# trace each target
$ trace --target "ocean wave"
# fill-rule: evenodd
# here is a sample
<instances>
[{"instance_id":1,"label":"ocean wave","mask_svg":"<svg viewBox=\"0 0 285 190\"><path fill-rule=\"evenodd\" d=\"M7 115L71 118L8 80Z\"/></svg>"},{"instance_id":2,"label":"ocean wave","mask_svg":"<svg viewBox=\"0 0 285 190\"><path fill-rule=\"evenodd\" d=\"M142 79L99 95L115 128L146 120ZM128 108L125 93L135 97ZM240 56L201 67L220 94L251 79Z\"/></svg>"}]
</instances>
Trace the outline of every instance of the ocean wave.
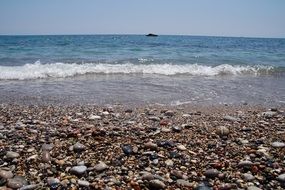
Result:
<instances>
[{"instance_id":1,"label":"ocean wave","mask_svg":"<svg viewBox=\"0 0 285 190\"><path fill-rule=\"evenodd\" d=\"M32 64L27 64L20 66L0 66L0 80L22 80L31 79L54 78L59 78L70 77L78 75L91 74L147 74L170 75L180 75L203 76L233 75L254 75L267 74L274 71L274 67L268 66L245 66L224 64L216 66L210 66L195 64L183 64L185 65L177 64L134 64L130 63L120 64L96 63L85 63L81 64L73 63L58 63L42 64L38 61Z\"/></svg>"}]
</instances>

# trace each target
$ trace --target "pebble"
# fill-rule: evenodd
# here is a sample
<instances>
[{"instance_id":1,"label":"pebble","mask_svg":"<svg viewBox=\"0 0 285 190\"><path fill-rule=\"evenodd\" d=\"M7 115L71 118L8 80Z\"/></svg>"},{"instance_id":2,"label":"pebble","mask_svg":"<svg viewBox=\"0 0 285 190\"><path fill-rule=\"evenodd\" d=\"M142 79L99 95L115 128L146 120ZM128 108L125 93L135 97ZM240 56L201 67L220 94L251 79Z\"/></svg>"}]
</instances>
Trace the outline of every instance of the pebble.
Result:
<instances>
[{"instance_id":1,"label":"pebble","mask_svg":"<svg viewBox=\"0 0 285 190\"><path fill-rule=\"evenodd\" d=\"M183 151L187 150L187 148L183 145L177 145L177 149Z\"/></svg>"},{"instance_id":2,"label":"pebble","mask_svg":"<svg viewBox=\"0 0 285 190\"><path fill-rule=\"evenodd\" d=\"M265 112L262 112L261 116L262 115L264 117L269 119L275 116L276 114L277 116L277 112L269 111Z\"/></svg>"},{"instance_id":3,"label":"pebble","mask_svg":"<svg viewBox=\"0 0 285 190\"><path fill-rule=\"evenodd\" d=\"M165 164L168 166L173 166L174 162L170 159L169 159L165 161Z\"/></svg>"},{"instance_id":4,"label":"pebble","mask_svg":"<svg viewBox=\"0 0 285 190\"><path fill-rule=\"evenodd\" d=\"M205 171L204 175L208 178L213 178L217 177L220 173L217 169L209 169Z\"/></svg>"},{"instance_id":5,"label":"pebble","mask_svg":"<svg viewBox=\"0 0 285 190\"><path fill-rule=\"evenodd\" d=\"M216 132L219 136L223 137L221 136L228 136L229 132L230 132L228 128L224 126L218 126L216 130Z\"/></svg>"},{"instance_id":6,"label":"pebble","mask_svg":"<svg viewBox=\"0 0 285 190\"><path fill-rule=\"evenodd\" d=\"M126 145L122 145L122 149L125 155L129 155L133 153L133 149L131 145L129 144L124 144Z\"/></svg>"},{"instance_id":7,"label":"pebble","mask_svg":"<svg viewBox=\"0 0 285 190\"><path fill-rule=\"evenodd\" d=\"M146 149L155 150L158 148L158 145L150 141L146 143L144 144L146 145L144 145Z\"/></svg>"},{"instance_id":8,"label":"pebble","mask_svg":"<svg viewBox=\"0 0 285 190\"><path fill-rule=\"evenodd\" d=\"M237 122L242 121L240 119L232 116L226 115L223 119L227 121Z\"/></svg>"},{"instance_id":9,"label":"pebble","mask_svg":"<svg viewBox=\"0 0 285 190\"><path fill-rule=\"evenodd\" d=\"M50 162L51 158L50 153L47 151L43 151L42 154L42 161L47 163Z\"/></svg>"},{"instance_id":10,"label":"pebble","mask_svg":"<svg viewBox=\"0 0 285 190\"><path fill-rule=\"evenodd\" d=\"M86 172L87 168L86 166L75 166L70 169L70 173L77 175L82 175Z\"/></svg>"},{"instance_id":11,"label":"pebble","mask_svg":"<svg viewBox=\"0 0 285 190\"><path fill-rule=\"evenodd\" d=\"M171 170L171 175L175 176L177 179L182 179L183 177L183 173L182 172L177 170L173 170L172 172Z\"/></svg>"},{"instance_id":12,"label":"pebble","mask_svg":"<svg viewBox=\"0 0 285 190\"><path fill-rule=\"evenodd\" d=\"M262 189L255 186L250 186L246 189L249 190L262 190Z\"/></svg>"},{"instance_id":13,"label":"pebble","mask_svg":"<svg viewBox=\"0 0 285 190\"><path fill-rule=\"evenodd\" d=\"M147 118L150 120L155 121L160 121L160 118L155 116L151 116Z\"/></svg>"},{"instance_id":14,"label":"pebble","mask_svg":"<svg viewBox=\"0 0 285 190\"><path fill-rule=\"evenodd\" d=\"M244 176L242 177L246 180L244 181L251 181L255 179L255 178L252 174L246 173L242 175Z\"/></svg>"},{"instance_id":15,"label":"pebble","mask_svg":"<svg viewBox=\"0 0 285 190\"><path fill-rule=\"evenodd\" d=\"M277 180L283 183L285 183L285 173L280 175L277 177Z\"/></svg>"},{"instance_id":16,"label":"pebble","mask_svg":"<svg viewBox=\"0 0 285 190\"><path fill-rule=\"evenodd\" d=\"M182 127L178 126L173 126L172 129L174 132L181 132L182 131Z\"/></svg>"},{"instance_id":17,"label":"pebble","mask_svg":"<svg viewBox=\"0 0 285 190\"><path fill-rule=\"evenodd\" d=\"M100 161L99 164L95 165L94 168L96 171L100 172L108 168L108 167L104 162Z\"/></svg>"},{"instance_id":18,"label":"pebble","mask_svg":"<svg viewBox=\"0 0 285 190\"><path fill-rule=\"evenodd\" d=\"M170 110L167 111L163 114L166 116L172 117L173 115L174 117L174 111Z\"/></svg>"},{"instance_id":19,"label":"pebble","mask_svg":"<svg viewBox=\"0 0 285 190\"><path fill-rule=\"evenodd\" d=\"M56 178L50 177L47 178L47 184L52 188L50 189L55 189L59 186L60 182L60 180Z\"/></svg>"},{"instance_id":20,"label":"pebble","mask_svg":"<svg viewBox=\"0 0 285 190\"><path fill-rule=\"evenodd\" d=\"M52 144L43 144L42 146L42 150L45 151L51 151L53 149L54 145Z\"/></svg>"},{"instance_id":21,"label":"pebble","mask_svg":"<svg viewBox=\"0 0 285 190\"><path fill-rule=\"evenodd\" d=\"M20 176L15 176L14 178L10 179L8 179L8 181L7 186L14 189L18 189L28 184L24 177Z\"/></svg>"},{"instance_id":22,"label":"pebble","mask_svg":"<svg viewBox=\"0 0 285 190\"><path fill-rule=\"evenodd\" d=\"M150 173L149 172L145 172L142 177L142 180L148 180L146 181L154 180L154 176Z\"/></svg>"},{"instance_id":23,"label":"pebble","mask_svg":"<svg viewBox=\"0 0 285 190\"><path fill-rule=\"evenodd\" d=\"M1 170L0 171L0 177L6 179L12 178L13 177L13 173L11 171Z\"/></svg>"},{"instance_id":24,"label":"pebble","mask_svg":"<svg viewBox=\"0 0 285 190\"><path fill-rule=\"evenodd\" d=\"M285 147L285 143L281 142L274 142L270 145L272 145L272 147L277 148L284 148Z\"/></svg>"},{"instance_id":25,"label":"pebble","mask_svg":"<svg viewBox=\"0 0 285 190\"><path fill-rule=\"evenodd\" d=\"M163 182L157 179L153 180L152 179L149 183L149 185L151 188L158 189L164 189L166 186Z\"/></svg>"},{"instance_id":26,"label":"pebble","mask_svg":"<svg viewBox=\"0 0 285 190\"><path fill-rule=\"evenodd\" d=\"M38 188L39 186L39 184L33 184L29 185L26 185L20 188L19 190L33 190Z\"/></svg>"},{"instance_id":27,"label":"pebble","mask_svg":"<svg viewBox=\"0 0 285 190\"><path fill-rule=\"evenodd\" d=\"M87 118L90 120L100 120L101 118L101 116L95 115L91 115Z\"/></svg>"},{"instance_id":28,"label":"pebble","mask_svg":"<svg viewBox=\"0 0 285 190\"><path fill-rule=\"evenodd\" d=\"M84 150L85 150L85 145L82 144L78 142L77 143L73 145L73 150L76 152L80 152Z\"/></svg>"},{"instance_id":29,"label":"pebble","mask_svg":"<svg viewBox=\"0 0 285 190\"><path fill-rule=\"evenodd\" d=\"M192 184L188 181L182 179L178 179L176 182L178 186L187 187L192 187Z\"/></svg>"},{"instance_id":30,"label":"pebble","mask_svg":"<svg viewBox=\"0 0 285 190\"><path fill-rule=\"evenodd\" d=\"M78 180L78 185L84 187L89 187L90 185L91 184L87 181L83 180Z\"/></svg>"},{"instance_id":31,"label":"pebble","mask_svg":"<svg viewBox=\"0 0 285 190\"><path fill-rule=\"evenodd\" d=\"M17 158L20 156L17 152L7 151L6 156L8 159L12 159Z\"/></svg>"},{"instance_id":32,"label":"pebble","mask_svg":"<svg viewBox=\"0 0 285 190\"><path fill-rule=\"evenodd\" d=\"M240 161L238 165L240 167L249 167L253 165L253 163L252 162L248 160L243 160L245 161Z\"/></svg>"}]
</instances>

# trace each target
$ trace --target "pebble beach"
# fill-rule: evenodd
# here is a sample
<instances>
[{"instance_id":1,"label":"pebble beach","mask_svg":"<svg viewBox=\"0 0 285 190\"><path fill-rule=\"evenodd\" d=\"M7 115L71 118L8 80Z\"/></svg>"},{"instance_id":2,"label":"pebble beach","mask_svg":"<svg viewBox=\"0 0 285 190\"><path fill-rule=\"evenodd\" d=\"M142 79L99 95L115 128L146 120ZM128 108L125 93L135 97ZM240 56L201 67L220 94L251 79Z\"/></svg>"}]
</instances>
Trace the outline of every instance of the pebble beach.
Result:
<instances>
[{"instance_id":1,"label":"pebble beach","mask_svg":"<svg viewBox=\"0 0 285 190\"><path fill-rule=\"evenodd\" d=\"M23 190L40 189L104 189L108 190L127 189L193 189L202 190L219 189L223 190L232 189L247 189L251 190L268 189L283 189L285 184L285 116L284 107L272 108L245 105L241 106L217 106L203 107L186 105L182 106L148 106L128 107L119 105L109 106L88 106L25 105L1 104L0 109L0 189L19 189Z\"/></svg>"}]
</instances>

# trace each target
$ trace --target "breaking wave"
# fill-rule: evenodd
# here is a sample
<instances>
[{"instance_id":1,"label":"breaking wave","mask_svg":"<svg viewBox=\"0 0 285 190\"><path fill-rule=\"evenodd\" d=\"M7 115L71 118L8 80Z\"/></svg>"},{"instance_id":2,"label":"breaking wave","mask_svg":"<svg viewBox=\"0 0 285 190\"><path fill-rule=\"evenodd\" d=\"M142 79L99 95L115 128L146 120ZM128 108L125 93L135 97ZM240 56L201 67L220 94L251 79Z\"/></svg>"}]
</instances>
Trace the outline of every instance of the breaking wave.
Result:
<instances>
[{"instance_id":1,"label":"breaking wave","mask_svg":"<svg viewBox=\"0 0 285 190\"><path fill-rule=\"evenodd\" d=\"M216 66L210 66L195 64L181 65L183 64L134 64L130 63L120 64L96 63L85 63L81 64L73 63L60 63L42 64L38 61L32 64L27 64L20 66L0 66L0 80L23 80L30 79L53 78L59 78L70 77L78 75L91 74L147 74L170 75L179 75L202 76L234 75L254 75L269 74L274 72L275 68L271 66L245 66L224 64Z\"/></svg>"}]
</instances>

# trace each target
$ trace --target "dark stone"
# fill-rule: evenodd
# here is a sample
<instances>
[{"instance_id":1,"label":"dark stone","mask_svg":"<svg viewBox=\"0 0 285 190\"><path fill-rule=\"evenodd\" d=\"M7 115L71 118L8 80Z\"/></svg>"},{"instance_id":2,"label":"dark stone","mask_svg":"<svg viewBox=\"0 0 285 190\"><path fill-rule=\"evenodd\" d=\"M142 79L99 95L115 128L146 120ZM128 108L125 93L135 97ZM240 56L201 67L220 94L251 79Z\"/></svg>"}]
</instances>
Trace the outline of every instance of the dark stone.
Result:
<instances>
[{"instance_id":1,"label":"dark stone","mask_svg":"<svg viewBox=\"0 0 285 190\"><path fill-rule=\"evenodd\" d=\"M130 144L126 144L121 146L123 151L125 155L129 155L133 153L133 149L131 145Z\"/></svg>"}]
</instances>

